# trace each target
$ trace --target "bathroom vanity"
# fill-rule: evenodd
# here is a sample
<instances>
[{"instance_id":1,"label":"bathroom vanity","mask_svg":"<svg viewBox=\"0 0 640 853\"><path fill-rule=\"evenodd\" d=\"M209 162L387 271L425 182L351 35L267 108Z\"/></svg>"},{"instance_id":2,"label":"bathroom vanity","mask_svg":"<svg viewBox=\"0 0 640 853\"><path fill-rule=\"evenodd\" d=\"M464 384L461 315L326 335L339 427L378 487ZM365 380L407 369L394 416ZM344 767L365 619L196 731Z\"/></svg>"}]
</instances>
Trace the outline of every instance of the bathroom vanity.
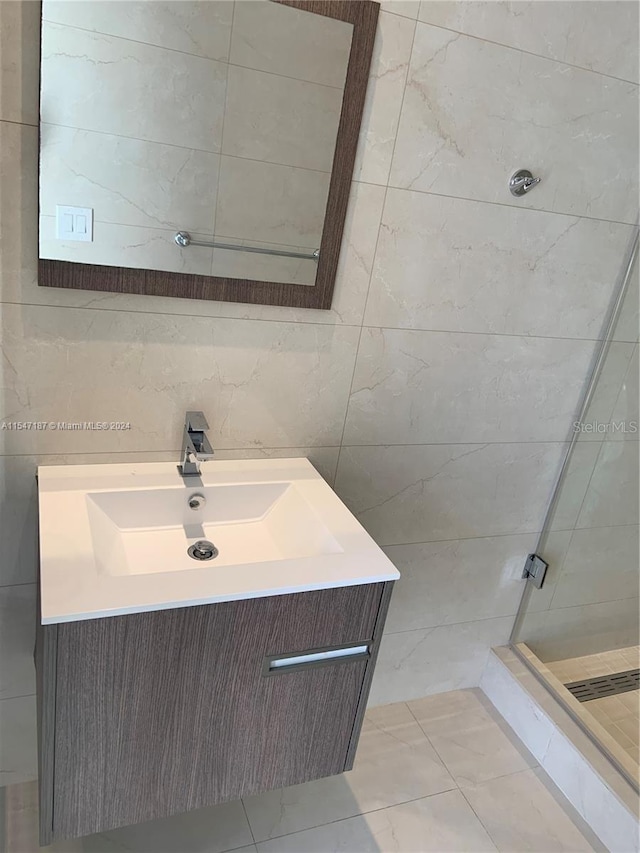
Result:
<instances>
[{"instance_id":1,"label":"bathroom vanity","mask_svg":"<svg viewBox=\"0 0 640 853\"><path fill-rule=\"evenodd\" d=\"M208 462L198 478L182 478L173 463L43 467L39 469L40 593L36 649L40 778L40 842L44 844L182 812L349 770L352 766L393 582L399 573L306 459ZM203 537L215 544L216 556L195 560L188 550Z\"/></svg>"}]
</instances>

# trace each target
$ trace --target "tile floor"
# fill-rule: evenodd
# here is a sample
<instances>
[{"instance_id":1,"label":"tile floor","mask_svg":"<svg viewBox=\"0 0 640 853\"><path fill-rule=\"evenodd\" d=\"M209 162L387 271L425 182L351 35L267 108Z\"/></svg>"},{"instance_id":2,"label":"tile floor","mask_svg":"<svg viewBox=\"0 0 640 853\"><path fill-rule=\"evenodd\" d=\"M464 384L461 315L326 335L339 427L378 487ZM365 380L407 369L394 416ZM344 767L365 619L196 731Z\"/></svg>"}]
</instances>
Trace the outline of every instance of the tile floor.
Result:
<instances>
[{"instance_id":1,"label":"tile floor","mask_svg":"<svg viewBox=\"0 0 640 853\"><path fill-rule=\"evenodd\" d=\"M581 703L582 710L589 712L633 760L636 764L640 764L640 692L638 690ZM634 646L597 654L545 663L549 670L564 684L609 673L622 672L640 667L640 646Z\"/></svg>"},{"instance_id":2,"label":"tile floor","mask_svg":"<svg viewBox=\"0 0 640 853\"><path fill-rule=\"evenodd\" d=\"M350 773L264 794L233 803L68 842L60 842L45 849L53 853L115 853L120 850L141 853L251 853L425 853L501 851L534 851L538 852L603 850L599 843L478 690L462 690L368 710L355 767ZM33 853L37 851L35 782L0 789L0 848L8 853Z\"/></svg>"}]
</instances>

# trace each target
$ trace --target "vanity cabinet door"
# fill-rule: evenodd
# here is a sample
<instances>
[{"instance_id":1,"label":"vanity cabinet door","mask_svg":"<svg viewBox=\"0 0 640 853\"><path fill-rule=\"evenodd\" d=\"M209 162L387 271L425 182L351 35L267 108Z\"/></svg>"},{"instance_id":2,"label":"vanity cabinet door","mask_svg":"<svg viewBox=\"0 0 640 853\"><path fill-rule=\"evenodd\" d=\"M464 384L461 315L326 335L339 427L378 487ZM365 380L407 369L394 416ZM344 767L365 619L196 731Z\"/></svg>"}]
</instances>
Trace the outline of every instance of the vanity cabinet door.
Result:
<instances>
[{"instance_id":1,"label":"vanity cabinet door","mask_svg":"<svg viewBox=\"0 0 640 853\"><path fill-rule=\"evenodd\" d=\"M53 839L69 838L157 818L344 771L351 766L392 583L352 587L52 625L57 631L56 733L53 778ZM357 643L370 643L371 656L268 674L268 658Z\"/></svg>"}]
</instances>

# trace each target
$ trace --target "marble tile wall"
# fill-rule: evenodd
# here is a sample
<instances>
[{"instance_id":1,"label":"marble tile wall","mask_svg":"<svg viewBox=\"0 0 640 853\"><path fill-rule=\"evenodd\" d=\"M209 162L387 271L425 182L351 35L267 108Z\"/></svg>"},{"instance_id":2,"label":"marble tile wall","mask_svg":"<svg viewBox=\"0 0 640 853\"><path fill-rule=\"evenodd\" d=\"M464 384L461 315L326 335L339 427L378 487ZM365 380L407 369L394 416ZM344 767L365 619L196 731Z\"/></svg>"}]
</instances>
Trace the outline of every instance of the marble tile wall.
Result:
<instances>
[{"instance_id":1,"label":"marble tile wall","mask_svg":"<svg viewBox=\"0 0 640 853\"><path fill-rule=\"evenodd\" d=\"M522 590L521 567L540 527L634 221L632 173L637 160L636 123L622 117L637 110L637 84L628 70L612 71L637 42L624 5L607 4L608 39L600 41L601 2L591 3L593 25L580 2L562 4L583 35L569 56L547 41L538 4L521 4L531 25L510 29L487 11L480 34L472 30L475 19L429 21L437 3L391 0L383 3L333 308L320 311L37 288L38 3L0 2L2 69L0 80L0 218L3 369L1 421L127 419L133 427L123 435L0 431L0 631L2 643L0 702L1 785L35 775L35 707L31 658L35 601L35 465L42 463L175 458L183 409L204 409L220 456L308 454L401 570L378 665L371 704L385 704L478 684L490 647L507 641ZM507 178L519 166L539 170L545 182L521 201L508 195ZM638 340L637 319L620 332L618 363L628 365ZM583 467L572 479L576 490L588 482L600 443L584 442ZM201 59L206 36L193 19L194 56ZM135 227L145 230L155 209L151 195ZM138 26L137 3L128 3L127 28ZM176 31L159 18L156 42ZM221 44L207 61L218 62L229 45ZM578 515L568 506L562 534ZM177 4L159 4L169 17ZM237 50L252 51L249 38Z\"/></svg>"},{"instance_id":2,"label":"marble tile wall","mask_svg":"<svg viewBox=\"0 0 640 853\"><path fill-rule=\"evenodd\" d=\"M315 262L261 257L259 269L251 256L192 247L180 250L174 243L175 230L184 230L201 239L255 244L297 251L319 247L320 243L352 33L351 24L270 3L245 3L237 10L232 0L129 2L124 6L105 0L79 5L71 0L44 0L42 33L41 248L44 257L91 263L287 281L313 286L317 269ZM94 236L90 243L60 241L55 236L55 212L57 203L94 209Z\"/></svg>"}]
</instances>

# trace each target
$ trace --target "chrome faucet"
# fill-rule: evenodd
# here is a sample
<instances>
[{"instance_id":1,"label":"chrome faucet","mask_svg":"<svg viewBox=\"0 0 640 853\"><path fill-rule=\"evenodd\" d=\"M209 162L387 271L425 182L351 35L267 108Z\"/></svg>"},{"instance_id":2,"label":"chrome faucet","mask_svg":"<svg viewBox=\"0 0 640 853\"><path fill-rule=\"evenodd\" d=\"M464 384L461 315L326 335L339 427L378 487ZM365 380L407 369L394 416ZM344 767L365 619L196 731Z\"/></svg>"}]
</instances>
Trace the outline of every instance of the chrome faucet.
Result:
<instances>
[{"instance_id":1,"label":"chrome faucet","mask_svg":"<svg viewBox=\"0 0 640 853\"><path fill-rule=\"evenodd\" d=\"M203 412L197 411L187 411L185 419L182 454L182 462L178 466L178 471L183 477L200 475L200 462L213 459L214 453L205 432L209 427Z\"/></svg>"}]
</instances>

